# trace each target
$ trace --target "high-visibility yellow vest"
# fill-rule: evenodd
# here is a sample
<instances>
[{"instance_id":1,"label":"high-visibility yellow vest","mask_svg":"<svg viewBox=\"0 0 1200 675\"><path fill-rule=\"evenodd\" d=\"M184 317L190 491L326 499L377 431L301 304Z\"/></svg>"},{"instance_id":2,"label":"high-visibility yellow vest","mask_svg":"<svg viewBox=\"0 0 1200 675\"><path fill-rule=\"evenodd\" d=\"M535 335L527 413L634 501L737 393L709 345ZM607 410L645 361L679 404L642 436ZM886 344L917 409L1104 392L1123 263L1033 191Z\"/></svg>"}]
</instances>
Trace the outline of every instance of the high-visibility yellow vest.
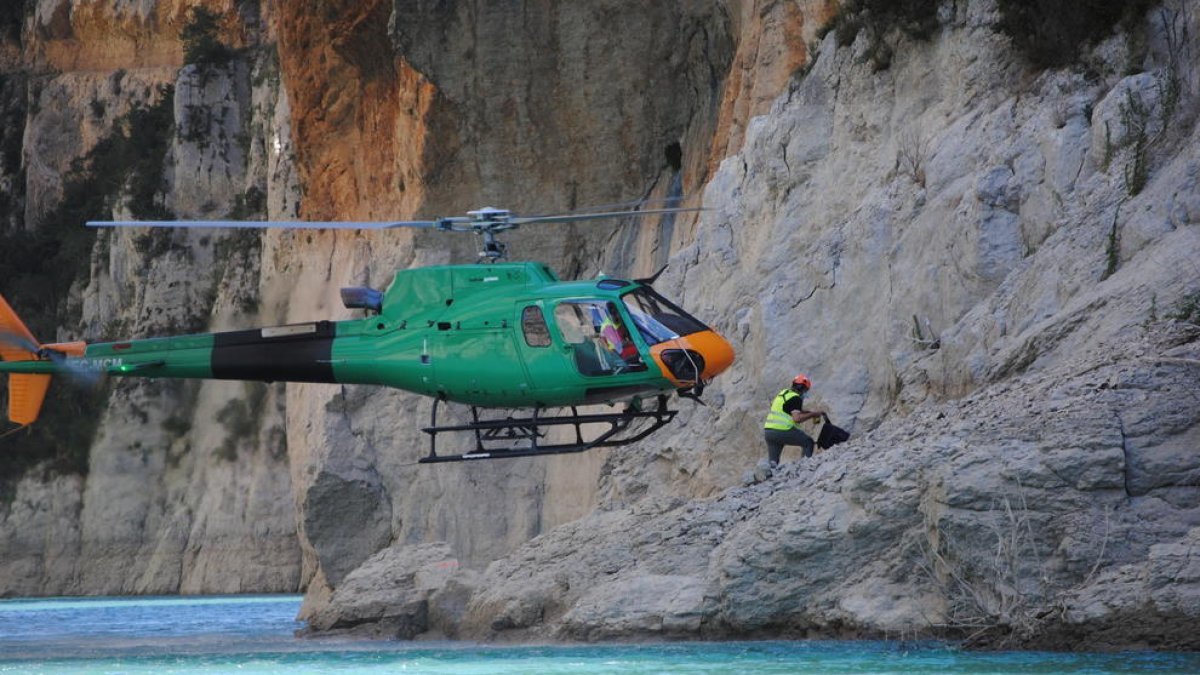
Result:
<instances>
[{"instance_id":1,"label":"high-visibility yellow vest","mask_svg":"<svg viewBox=\"0 0 1200 675\"><path fill-rule=\"evenodd\" d=\"M611 317L606 314L603 319L598 328L599 334L605 338L605 346L614 352L619 350L620 338L616 326Z\"/></svg>"},{"instance_id":2,"label":"high-visibility yellow vest","mask_svg":"<svg viewBox=\"0 0 1200 675\"><path fill-rule=\"evenodd\" d=\"M784 411L784 405L794 397L798 397L801 395L790 388L782 391L775 397L772 403L770 411L765 421L764 428L768 429L783 430L788 430L796 427L790 413Z\"/></svg>"}]
</instances>

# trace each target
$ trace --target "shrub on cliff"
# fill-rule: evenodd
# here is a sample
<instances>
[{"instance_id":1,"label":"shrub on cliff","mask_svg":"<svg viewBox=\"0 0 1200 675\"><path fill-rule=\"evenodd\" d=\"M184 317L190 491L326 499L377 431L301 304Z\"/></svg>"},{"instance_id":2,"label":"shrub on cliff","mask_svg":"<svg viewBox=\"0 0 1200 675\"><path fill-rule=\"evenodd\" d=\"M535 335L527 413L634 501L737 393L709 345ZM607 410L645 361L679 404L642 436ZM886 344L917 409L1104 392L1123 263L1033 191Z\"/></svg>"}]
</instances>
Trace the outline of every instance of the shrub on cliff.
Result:
<instances>
[{"instance_id":1,"label":"shrub on cliff","mask_svg":"<svg viewBox=\"0 0 1200 675\"><path fill-rule=\"evenodd\" d=\"M886 68L890 65L892 50L884 38L894 28L915 40L928 40L938 28L938 0L847 0L825 29L834 31L839 45L847 46L853 43L859 34L865 32L868 40L865 58L873 64L877 70Z\"/></svg>"},{"instance_id":2,"label":"shrub on cliff","mask_svg":"<svg viewBox=\"0 0 1200 675\"><path fill-rule=\"evenodd\" d=\"M1157 0L1129 0L1122 2L1111 0L999 0L998 4L1001 13L1000 30L1012 39L1015 47L1034 65L1040 67L1055 67L1067 65L1078 61L1084 49L1110 35L1119 24L1131 25L1142 17Z\"/></svg>"},{"instance_id":3,"label":"shrub on cliff","mask_svg":"<svg viewBox=\"0 0 1200 675\"><path fill-rule=\"evenodd\" d=\"M184 62L190 64L205 65L224 65L234 56L233 50L218 39L219 17L205 7L196 7L191 12L189 20L180 33L180 38L184 46Z\"/></svg>"},{"instance_id":4,"label":"shrub on cliff","mask_svg":"<svg viewBox=\"0 0 1200 675\"><path fill-rule=\"evenodd\" d=\"M1167 318L1190 324L1196 327L1200 327L1200 291L1197 291L1185 296L1179 301L1174 310Z\"/></svg>"},{"instance_id":5,"label":"shrub on cliff","mask_svg":"<svg viewBox=\"0 0 1200 675\"><path fill-rule=\"evenodd\" d=\"M6 0L0 3L0 39L19 40L28 9L26 0Z\"/></svg>"}]
</instances>

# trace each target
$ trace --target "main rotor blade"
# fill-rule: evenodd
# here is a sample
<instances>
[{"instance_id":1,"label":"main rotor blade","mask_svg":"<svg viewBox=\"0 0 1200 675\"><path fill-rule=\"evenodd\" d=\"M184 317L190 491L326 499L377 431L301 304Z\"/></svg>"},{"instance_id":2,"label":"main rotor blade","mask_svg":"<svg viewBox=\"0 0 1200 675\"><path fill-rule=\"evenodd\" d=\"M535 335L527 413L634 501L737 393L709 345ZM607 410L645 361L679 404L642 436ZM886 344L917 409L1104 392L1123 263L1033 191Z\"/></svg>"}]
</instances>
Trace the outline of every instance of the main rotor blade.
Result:
<instances>
[{"instance_id":1,"label":"main rotor blade","mask_svg":"<svg viewBox=\"0 0 1200 675\"><path fill-rule=\"evenodd\" d=\"M615 211L595 213L553 215L549 216L519 217L510 218L510 223L517 224L544 223L555 222L570 222L609 218L616 218L630 216L641 216L704 211L703 207L682 207L678 208L670 208L639 210Z\"/></svg>"},{"instance_id":2,"label":"main rotor blade","mask_svg":"<svg viewBox=\"0 0 1200 675\"><path fill-rule=\"evenodd\" d=\"M624 211L655 208L677 208L680 203L689 199L690 195L682 196L656 198L652 199L641 199L597 205L588 205L584 207L573 209L567 213L572 215L616 211ZM544 214L531 214L526 217L540 217Z\"/></svg>"},{"instance_id":3,"label":"main rotor blade","mask_svg":"<svg viewBox=\"0 0 1200 675\"><path fill-rule=\"evenodd\" d=\"M406 221L256 221L210 220L146 221L87 221L87 227L141 227L164 228L203 228L286 229L385 229L401 227L426 228L445 228L454 223L467 220L463 218L448 218L436 220Z\"/></svg>"}]
</instances>

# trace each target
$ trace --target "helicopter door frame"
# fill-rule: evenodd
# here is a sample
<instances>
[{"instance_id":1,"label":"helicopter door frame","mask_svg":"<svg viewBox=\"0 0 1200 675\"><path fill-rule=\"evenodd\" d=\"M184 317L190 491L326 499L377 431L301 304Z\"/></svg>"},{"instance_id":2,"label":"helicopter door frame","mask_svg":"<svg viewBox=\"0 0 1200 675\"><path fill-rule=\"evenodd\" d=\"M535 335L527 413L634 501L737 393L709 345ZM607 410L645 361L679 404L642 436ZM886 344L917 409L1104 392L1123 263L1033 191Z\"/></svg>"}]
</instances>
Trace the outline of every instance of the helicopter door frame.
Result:
<instances>
[{"instance_id":1,"label":"helicopter door frame","mask_svg":"<svg viewBox=\"0 0 1200 675\"><path fill-rule=\"evenodd\" d=\"M543 399L553 399L565 385L563 378L575 370L562 353L563 339L547 316L545 301L539 300L518 301L514 304L515 316L514 325L518 327L518 335L514 336L521 362L533 391L543 393ZM536 308L546 330L547 344L531 344L526 328L525 315L529 308Z\"/></svg>"}]
</instances>

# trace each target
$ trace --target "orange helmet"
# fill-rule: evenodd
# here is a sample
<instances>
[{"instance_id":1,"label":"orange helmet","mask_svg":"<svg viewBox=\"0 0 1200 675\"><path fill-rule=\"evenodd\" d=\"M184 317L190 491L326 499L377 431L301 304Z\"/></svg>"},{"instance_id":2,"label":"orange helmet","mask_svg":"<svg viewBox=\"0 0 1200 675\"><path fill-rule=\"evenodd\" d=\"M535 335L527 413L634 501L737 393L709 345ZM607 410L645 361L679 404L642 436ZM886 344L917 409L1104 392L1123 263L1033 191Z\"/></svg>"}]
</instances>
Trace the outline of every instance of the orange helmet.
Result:
<instances>
[{"instance_id":1,"label":"orange helmet","mask_svg":"<svg viewBox=\"0 0 1200 675\"><path fill-rule=\"evenodd\" d=\"M810 379L806 375L802 374L798 374L792 381L792 387L798 387L802 386L806 389L811 389L812 384Z\"/></svg>"}]
</instances>

